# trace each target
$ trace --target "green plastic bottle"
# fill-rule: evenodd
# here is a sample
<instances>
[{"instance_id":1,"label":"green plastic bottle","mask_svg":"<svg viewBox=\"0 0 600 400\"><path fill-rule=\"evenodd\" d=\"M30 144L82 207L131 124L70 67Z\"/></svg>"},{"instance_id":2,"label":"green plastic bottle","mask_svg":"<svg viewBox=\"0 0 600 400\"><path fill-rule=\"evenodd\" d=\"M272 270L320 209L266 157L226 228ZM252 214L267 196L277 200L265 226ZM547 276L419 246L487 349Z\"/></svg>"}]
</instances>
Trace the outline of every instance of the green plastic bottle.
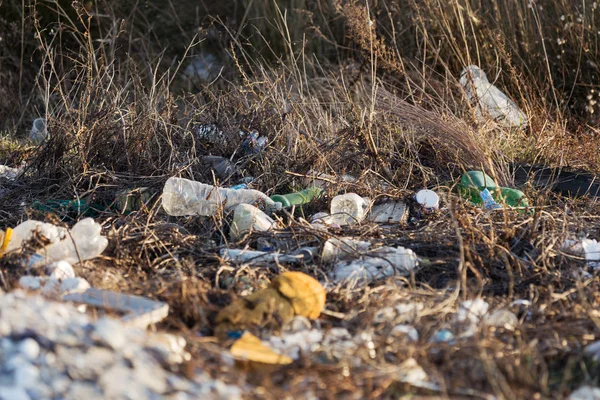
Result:
<instances>
[{"instance_id":1,"label":"green plastic bottle","mask_svg":"<svg viewBox=\"0 0 600 400\"><path fill-rule=\"evenodd\" d=\"M297 206L306 204L310 203L313 199L317 197L322 193L322 188L313 187L312 188L308 188L298 192L282 195L274 195L270 198L275 202L280 202L284 208L286 207Z\"/></svg>"},{"instance_id":2,"label":"green plastic bottle","mask_svg":"<svg viewBox=\"0 0 600 400\"><path fill-rule=\"evenodd\" d=\"M497 201L504 203L511 207L528 207L529 205L528 201L523 192L516 189L501 187L499 193L496 197Z\"/></svg>"},{"instance_id":3,"label":"green plastic bottle","mask_svg":"<svg viewBox=\"0 0 600 400\"><path fill-rule=\"evenodd\" d=\"M481 204L482 202L480 195L480 192L487 188L488 190L494 197L499 188L493 179L486 174L480 171L468 171L462 175L461 179L458 185L458 189L461 196L476 204Z\"/></svg>"}]
</instances>

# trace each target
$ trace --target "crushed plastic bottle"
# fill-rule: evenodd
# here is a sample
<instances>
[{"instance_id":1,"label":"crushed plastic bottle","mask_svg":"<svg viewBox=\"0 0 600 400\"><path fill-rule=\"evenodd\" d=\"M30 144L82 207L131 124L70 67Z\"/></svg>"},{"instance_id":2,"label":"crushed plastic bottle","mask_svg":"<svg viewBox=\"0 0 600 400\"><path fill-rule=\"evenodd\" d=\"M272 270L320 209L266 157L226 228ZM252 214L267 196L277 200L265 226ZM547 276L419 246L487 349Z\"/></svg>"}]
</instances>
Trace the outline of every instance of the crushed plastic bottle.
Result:
<instances>
[{"instance_id":1,"label":"crushed plastic bottle","mask_svg":"<svg viewBox=\"0 0 600 400\"><path fill-rule=\"evenodd\" d=\"M246 233L253 231L263 232L271 229L275 225L275 221L268 216L263 212L257 208L249 204L241 204L235 207L233 221L230 232L230 235L233 240L236 240Z\"/></svg>"},{"instance_id":2,"label":"crushed plastic bottle","mask_svg":"<svg viewBox=\"0 0 600 400\"><path fill-rule=\"evenodd\" d=\"M475 109L477 118L482 121L490 117L502 126L510 128L513 127L527 128L527 115L522 111L518 107L510 98L494 85L489 82L486 73L475 65L471 65L462 70L460 79L460 83L463 87L469 101L478 103Z\"/></svg>"},{"instance_id":3,"label":"crushed plastic bottle","mask_svg":"<svg viewBox=\"0 0 600 400\"><path fill-rule=\"evenodd\" d=\"M369 255L353 261L337 263L331 275L334 282L339 283L343 282L347 283L351 286L363 286L373 281L396 275L407 276L419 266L419 259L412 250L401 247L396 248L390 247L383 247L369 253Z\"/></svg>"},{"instance_id":4,"label":"crushed plastic bottle","mask_svg":"<svg viewBox=\"0 0 600 400\"><path fill-rule=\"evenodd\" d=\"M256 190L248 189L232 190L234 189L220 188L199 182L193 181L186 179L173 177L167 180L163 190L162 203L163 207L168 214L174 216L184 216L195 215L208 216L215 215L220 207L227 209L231 209L240 204L257 204L262 206L269 212L281 209L281 203L276 203L263 193Z\"/></svg>"},{"instance_id":5,"label":"crushed plastic bottle","mask_svg":"<svg viewBox=\"0 0 600 400\"><path fill-rule=\"evenodd\" d=\"M347 193L347 194L335 196L332 200L330 205L331 215L331 221L341 226L359 223L365 219L370 200L362 197L355 193Z\"/></svg>"},{"instance_id":6,"label":"crushed plastic bottle","mask_svg":"<svg viewBox=\"0 0 600 400\"><path fill-rule=\"evenodd\" d=\"M344 237L342 238L331 238L327 240L323 246L321 254L321 258L323 262L333 262L362 254L368 250L371 244L370 242L356 240L351 238Z\"/></svg>"},{"instance_id":7,"label":"crushed plastic bottle","mask_svg":"<svg viewBox=\"0 0 600 400\"><path fill-rule=\"evenodd\" d=\"M317 249L312 247L303 247L290 254L282 254L278 252L261 251L241 249L224 249L220 251L220 255L224 260L239 264L245 263L250 265L255 264L263 264L272 262L287 263L295 264L296 263L311 262L316 254Z\"/></svg>"},{"instance_id":8,"label":"crushed plastic bottle","mask_svg":"<svg viewBox=\"0 0 600 400\"><path fill-rule=\"evenodd\" d=\"M70 232L66 228L58 227L52 224L31 220L26 221L11 230L7 230L3 236L4 247L5 252L17 250L26 242L31 241L34 237L43 238L44 245L29 262L36 265L54 262L63 261L73 264L96 257L102 253L108 245L108 240L101 233L101 227L91 218L85 218L74 225Z\"/></svg>"}]
</instances>

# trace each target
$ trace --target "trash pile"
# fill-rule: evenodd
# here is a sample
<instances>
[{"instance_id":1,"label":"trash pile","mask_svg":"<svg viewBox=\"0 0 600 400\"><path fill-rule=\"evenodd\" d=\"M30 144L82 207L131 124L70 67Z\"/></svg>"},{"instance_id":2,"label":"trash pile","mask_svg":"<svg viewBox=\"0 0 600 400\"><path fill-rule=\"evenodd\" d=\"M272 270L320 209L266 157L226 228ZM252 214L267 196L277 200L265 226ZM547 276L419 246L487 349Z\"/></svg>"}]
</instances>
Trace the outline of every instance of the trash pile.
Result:
<instances>
[{"instance_id":1,"label":"trash pile","mask_svg":"<svg viewBox=\"0 0 600 400\"><path fill-rule=\"evenodd\" d=\"M342 368L341 376L350 377L352 371L364 371L391 386L402 385L430 392L475 397L484 393L462 387L451 387L435 369L479 339L514 344L534 321L536 309L530 299L487 301L481 295L459 301L460 290L488 278L474 267L476 257L464 255L464 244L451 242L457 237L431 234L434 229L459 230L464 220L451 227L448 218L459 207L476 216L484 242L490 220L527 220L537 213L524 188L502 187L486 171L469 170L443 184L387 193L389 182L370 182L381 190L376 195L360 188L361 179L350 175L331 176L314 170L308 171L302 186L269 195L256 189L260 180L244 174L243 163L234 159L235 151L230 158L211 154L198 157L198 164L214 178L210 183L174 176L157 179L162 187L148 185L119 191L109 205L96 199L32 201L31 209L51 215L60 208L78 216L71 226L30 219L0 232L0 255L18 278L18 289L0 296L0 399L57 398L240 398L254 389L243 378L220 378L222 371L272 371L300 366ZM155 270L165 271L159 253L145 252L145 247L162 246L165 253L178 252L179 241L163 244L159 236L143 239L139 257L156 258L145 273L153 292L108 290L100 280L85 279L90 264L109 265L120 244L114 239L122 221L101 218L102 212L131 215L142 209L180 233L195 224L214 227L220 237L192 237L203 262L195 264L179 254L168 254L178 267L163 278L212 285L212 292L198 295L186 285L175 286L181 299L199 297L198 304L171 304L167 294L173 288L156 278ZM514 128L527 128L527 116L474 65L463 70L460 81L478 116ZM501 249L511 297L523 270L533 269L531 259L540 256L529 239L512 234L511 250ZM546 246L546 251L558 257L566 254L583 259L592 272L600 265L600 247L595 239L572 236ZM235 130L234 135L245 158L260 157L270 146L269 138L253 129ZM229 136L215 123L193 126L192 136L207 147L227 147ZM209 56L194 59L187 72L204 81L218 73ZM28 139L39 144L50 139L44 118L35 120ZM190 351L210 347L216 368L194 363ZM222 291L236 286L218 284L220 278L236 283L253 274L262 278L224 296ZM12 182L24 174L25 169L0 166L1 178ZM175 307L198 318L174 323L168 318ZM418 274L438 275L443 283L433 289ZM583 385L570 398L583 398L596 390ZM588 356L597 361L598 345L586 349ZM178 335L151 331L180 328ZM414 241L417 234L428 235L428 241ZM397 294L411 288L414 298ZM464 368L478 372L483 366Z\"/></svg>"}]
</instances>

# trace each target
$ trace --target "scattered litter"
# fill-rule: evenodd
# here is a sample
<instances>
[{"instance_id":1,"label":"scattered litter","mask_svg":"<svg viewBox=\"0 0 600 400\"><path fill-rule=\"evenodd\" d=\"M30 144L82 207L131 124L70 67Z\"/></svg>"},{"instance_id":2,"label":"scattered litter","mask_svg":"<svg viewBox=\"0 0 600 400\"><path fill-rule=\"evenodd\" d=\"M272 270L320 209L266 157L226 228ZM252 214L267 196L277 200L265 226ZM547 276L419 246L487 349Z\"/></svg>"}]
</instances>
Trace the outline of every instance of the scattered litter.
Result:
<instances>
[{"instance_id":1,"label":"scattered litter","mask_svg":"<svg viewBox=\"0 0 600 400\"><path fill-rule=\"evenodd\" d=\"M389 335L393 337L397 337L404 336L408 338L409 340L414 342L418 341L419 337L417 330L413 326L406 324L400 324L393 327Z\"/></svg>"},{"instance_id":2,"label":"scattered litter","mask_svg":"<svg viewBox=\"0 0 600 400\"><path fill-rule=\"evenodd\" d=\"M213 124L204 124L195 126L192 131L197 139L201 142L207 143L215 145L222 145L226 144L226 140L224 132L217 126Z\"/></svg>"},{"instance_id":3,"label":"scattered litter","mask_svg":"<svg viewBox=\"0 0 600 400\"><path fill-rule=\"evenodd\" d=\"M225 179L230 177L238 172L237 167L228 159L223 157L217 156L203 156L201 159L203 164L207 166L214 171L216 177L220 179Z\"/></svg>"},{"instance_id":4,"label":"scattered litter","mask_svg":"<svg viewBox=\"0 0 600 400\"><path fill-rule=\"evenodd\" d=\"M281 364L283 365L292 363L293 361L290 357L277 353L267 346L262 343L260 339L248 332L244 332L240 339L239 339L234 342L230 350L231 353L234 358L244 360L257 362L267 364Z\"/></svg>"},{"instance_id":5,"label":"scattered litter","mask_svg":"<svg viewBox=\"0 0 600 400\"><path fill-rule=\"evenodd\" d=\"M371 222L382 223L401 223L406 221L407 215L407 208L405 202L389 202L373 206L368 215L367 220Z\"/></svg>"},{"instance_id":6,"label":"scattered litter","mask_svg":"<svg viewBox=\"0 0 600 400\"><path fill-rule=\"evenodd\" d=\"M297 192L284 195L275 195L270 197L273 201L281 203L284 208L295 206L299 206L310 203L322 193L322 189L313 187Z\"/></svg>"},{"instance_id":7,"label":"scattered litter","mask_svg":"<svg viewBox=\"0 0 600 400\"><path fill-rule=\"evenodd\" d=\"M416 202L420 205L422 211L426 214L433 212L439 209L439 197L433 190L424 189L416 193L415 198Z\"/></svg>"},{"instance_id":8,"label":"scattered litter","mask_svg":"<svg viewBox=\"0 0 600 400\"><path fill-rule=\"evenodd\" d=\"M75 273L71 264L66 261L63 260L51 263L46 266L46 272L51 279L63 280L61 279L75 278Z\"/></svg>"},{"instance_id":9,"label":"scattered litter","mask_svg":"<svg viewBox=\"0 0 600 400\"><path fill-rule=\"evenodd\" d=\"M600 267L600 243L593 239L584 238L578 241L576 240L566 240L562 243L561 250L567 252L580 256L584 256L587 262L587 265L591 268L596 269Z\"/></svg>"},{"instance_id":10,"label":"scattered litter","mask_svg":"<svg viewBox=\"0 0 600 400\"><path fill-rule=\"evenodd\" d=\"M465 322L473 324L477 324L482 321L486 314L490 305L482 299L478 298L474 300L467 300L460 303L458 311L456 316L458 322Z\"/></svg>"},{"instance_id":11,"label":"scattered litter","mask_svg":"<svg viewBox=\"0 0 600 400\"><path fill-rule=\"evenodd\" d=\"M331 277L334 283L344 283L351 287L358 287L366 285L373 281L386 278L395 275L406 276L418 267L418 258L412 250L401 247L396 248L390 247L382 247L356 260L338 263L331 274Z\"/></svg>"},{"instance_id":12,"label":"scattered litter","mask_svg":"<svg viewBox=\"0 0 600 400\"><path fill-rule=\"evenodd\" d=\"M489 326L502 327L508 330L514 330L518 324L518 319L516 315L512 312L508 310L502 309L488 315L485 319L485 324Z\"/></svg>"},{"instance_id":13,"label":"scattered litter","mask_svg":"<svg viewBox=\"0 0 600 400\"><path fill-rule=\"evenodd\" d=\"M141 187L139 188L129 189L121 191L116 195L116 209L123 214L128 214L132 212L140 210L149 203L154 196L154 194L148 187ZM81 207L85 212L89 206L85 207Z\"/></svg>"},{"instance_id":14,"label":"scattered litter","mask_svg":"<svg viewBox=\"0 0 600 400\"><path fill-rule=\"evenodd\" d=\"M361 241L346 237L338 238L332 237L325 242L322 249L321 256L322 261L327 263L359 256L368 250L371 245L371 242Z\"/></svg>"},{"instance_id":15,"label":"scattered litter","mask_svg":"<svg viewBox=\"0 0 600 400\"><path fill-rule=\"evenodd\" d=\"M397 367L397 373L396 377L397 381L409 384L415 387L424 388L432 390L439 390L439 385L430 381L427 374L414 358L409 358Z\"/></svg>"},{"instance_id":16,"label":"scattered litter","mask_svg":"<svg viewBox=\"0 0 600 400\"><path fill-rule=\"evenodd\" d=\"M234 211L234 216L230 231L231 240L236 240L245 234L253 231L260 232L264 232L269 230L275 226L276 222L259 209L249 204L239 204Z\"/></svg>"},{"instance_id":17,"label":"scattered litter","mask_svg":"<svg viewBox=\"0 0 600 400\"><path fill-rule=\"evenodd\" d=\"M486 187L484 190L480 192L480 195L483 206L484 209L493 210L502 208L502 206L495 201L492 195Z\"/></svg>"},{"instance_id":18,"label":"scattered litter","mask_svg":"<svg viewBox=\"0 0 600 400\"><path fill-rule=\"evenodd\" d=\"M455 317L456 321L462 325L463 330L459 337L467 338L473 336L477 330L481 322L483 322L489 308L489 304L480 298L473 300L467 300L460 303L458 311Z\"/></svg>"},{"instance_id":19,"label":"scattered litter","mask_svg":"<svg viewBox=\"0 0 600 400\"><path fill-rule=\"evenodd\" d=\"M63 300L119 312L123 314L121 321L130 325L145 328L149 325L157 323L167 317L169 309L168 304L156 301L143 297L105 290L90 288L81 293L75 293L64 296Z\"/></svg>"},{"instance_id":20,"label":"scattered litter","mask_svg":"<svg viewBox=\"0 0 600 400\"><path fill-rule=\"evenodd\" d=\"M43 141L47 140L49 136L48 133L45 119L41 118L37 118L33 121L32 128L28 134L29 139L37 143L43 142Z\"/></svg>"},{"instance_id":21,"label":"scattered litter","mask_svg":"<svg viewBox=\"0 0 600 400\"><path fill-rule=\"evenodd\" d=\"M485 208L490 210L502 208L502 205L506 205L512 208L523 209L529 207L529 203L524 193L519 190L511 188L498 187L492 178L480 171L468 171L462 175L457 187L460 195L475 205L481 205Z\"/></svg>"},{"instance_id":22,"label":"scattered litter","mask_svg":"<svg viewBox=\"0 0 600 400\"><path fill-rule=\"evenodd\" d=\"M310 353L318 348L322 341L324 336L322 331L318 329L301 329L303 330L291 331L285 331L279 336L272 336L262 343L277 351L293 360L298 360L302 354L306 354ZM297 318L299 317L294 317L292 321Z\"/></svg>"},{"instance_id":23,"label":"scattered litter","mask_svg":"<svg viewBox=\"0 0 600 400\"><path fill-rule=\"evenodd\" d=\"M217 326L215 330L216 335L221 338L228 338L231 333L242 331L252 326L259 326L264 327L268 325L279 328L295 316L302 316L312 319L318 318L324 307L326 295L325 291L321 284L313 278L301 272L284 272L275 278L267 288L256 292L240 300L235 301L230 305L220 311L216 318Z\"/></svg>"},{"instance_id":24,"label":"scattered litter","mask_svg":"<svg viewBox=\"0 0 600 400\"><path fill-rule=\"evenodd\" d=\"M281 203L276 203L264 194L256 190L248 189L232 190L234 189L221 188L206 184L181 178L172 177L168 179L164 187L162 199L162 203L163 207L168 214L174 216L180 216L195 215L208 216L215 215L219 208L231 209L240 204L257 204L262 206L269 212L276 210L281 209Z\"/></svg>"},{"instance_id":25,"label":"scattered litter","mask_svg":"<svg viewBox=\"0 0 600 400\"><path fill-rule=\"evenodd\" d=\"M432 337L431 336L430 342L437 343L450 343L450 344L454 342L454 334L448 329L441 329L437 331L436 331Z\"/></svg>"},{"instance_id":26,"label":"scattered litter","mask_svg":"<svg viewBox=\"0 0 600 400\"><path fill-rule=\"evenodd\" d=\"M359 223L365 218L367 209L371 200L362 197L355 193L347 193L347 194L335 196L332 200L330 206L331 216L331 220L335 223L341 226Z\"/></svg>"},{"instance_id":27,"label":"scattered litter","mask_svg":"<svg viewBox=\"0 0 600 400\"><path fill-rule=\"evenodd\" d=\"M486 189L491 193L496 192L498 187L493 179L482 171L468 171L462 175L457 187L461 196L475 204L481 204L482 201L480 193Z\"/></svg>"},{"instance_id":28,"label":"scattered litter","mask_svg":"<svg viewBox=\"0 0 600 400\"><path fill-rule=\"evenodd\" d=\"M240 136L245 139L242 143L242 149L248 154L252 155L261 153L266 147L268 141L266 137L262 136L255 129L249 133L246 133L242 131L239 132Z\"/></svg>"},{"instance_id":29,"label":"scattered litter","mask_svg":"<svg viewBox=\"0 0 600 400\"><path fill-rule=\"evenodd\" d=\"M21 168L15 168L9 167L5 165L0 165L0 178L5 178L9 180L13 180L17 178L17 176L21 174L22 170Z\"/></svg>"},{"instance_id":30,"label":"scattered litter","mask_svg":"<svg viewBox=\"0 0 600 400\"><path fill-rule=\"evenodd\" d=\"M374 318L374 323L379 324L383 323L402 324L413 323L417 322L424 308L423 303L401 303L394 307L385 307L377 311Z\"/></svg>"},{"instance_id":31,"label":"scattered litter","mask_svg":"<svg viewBox=\"0 0 600 400\"><path fill-rule=\"evenodd\" d=\"M46 264L58 261L65 261L72 264L97 257L104 251L108 244L108 240L101 234L101 227L91 218L85 218L75 224L70 230L48 223L32 220L25 221L13 229L7 229L3 235L4 251L8 252L20 249L23 244L36 244L41 247L29 261L29 267ZM35 236L37 242L32 242Z\"/></svg>"},{"instance_id":32,"label":"scattered litter","mask_svg":"<svg viewBox=\"0 0 600 400\"><path fill-rule=\"evenodd\" d=\"M241 249L223 249L220 251L220 255L224 260L238 264L247 264L251 265L271 263L304 263L312 261L317 252L316 248L305 247L299 249L292 254L283 254L278 252L268 251L260 251Z\"/></svg>"},{"instance_id":33,"label":"scattered litter","mask_svg":"<svg viewBox=\"0 0 600 400\"><path fill-rule=\"evenodd\" d=\"M489 82L486 73L475 65L470 65L461 72L460 83L463 87L469 101L478 103L475 109L477 118L484 123L490 117L502 126L510 128L513 127L527 128L527 117L510 98L494 85Z\"/></svg>"}]
</instances>

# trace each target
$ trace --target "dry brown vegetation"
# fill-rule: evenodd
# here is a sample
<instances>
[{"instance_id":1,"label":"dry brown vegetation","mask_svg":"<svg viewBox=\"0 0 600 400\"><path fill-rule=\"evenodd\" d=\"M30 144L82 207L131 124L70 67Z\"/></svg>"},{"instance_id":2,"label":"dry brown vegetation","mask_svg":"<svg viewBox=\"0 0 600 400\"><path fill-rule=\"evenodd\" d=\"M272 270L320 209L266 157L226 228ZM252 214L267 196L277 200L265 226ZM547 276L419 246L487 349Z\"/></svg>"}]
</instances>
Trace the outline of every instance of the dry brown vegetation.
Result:
<instances>
[{"instance_id":1,"label":"dry brown vegetation","mask_svg":"<svg viewBox=\"0 0 600 400\"><path fill-rule=\"evenodd\" d=\"M397 382L393 368L412 356L442 386L442 397L563 398L582 383L598 383L598 368L583 357L582 348L600 336L598 313L600 280L594 270L587 276L585 261L556 250L565 238L583 234L599 238L598 205L591 199L572 199L524 186L536 212L530 216L510 211L490 215L463 203L450 191L460 173L469 168L484 169L510 187L510 163L523 162L600 171L598 119L600 112L600 10L595 2L497 0L383 0L187 1L0 1L0 165L28 164L26 175L14 182L2 182L0 217L2 228L30 218L68 224L82 216L76 211L34 207L34 201L83 199L94 208L88 212L101 224L111 243L101 258L78 265L75 271L96 287L119 290L167 301L173 311L158 328L178 332L186 336L194 359L181 373L200 367L228 381L248 385L255 397L394 398L432 394ZM374 198L407 198L414 190L428 186L443 194L444 208L437 214L413 224L386 229L371 223L330 233L367 238L379 244L407 246L432 262L407 279L391 279L354 291L336 287L328 292L327 311L319 320L321 328L347 327L353 335L371 335L356 352L363 362L356 366L326 355L321 363L308 356L289 366L267 369L228 365L221 357L224 348L211 337L216 312L242 294L264 287L267 281L289 266L239 268L220 262L218 250L254 244L259 237L268 237L283 249L322 244L328 236L310 229L300 218L328 208L331 193L302 210L281 216L288 228L270 233L255 233L237 243L229 243L230 214L211 218L172 218L161 212L159 198L165 179L177 175L212 184L217 178L198 159L208 154L232 157L244 175L256 177L256 188L270 195L302 189L302 176L312 169L333 175L351 174L359 178L357 183L341 188ZM532 118L526 131L503 129L492 123L478 124L457 81L461 69L476 63ZM448 346L428 342L437 328L448 326L459 301L479 296L497 310L517 299L531 300L530 309L516 310L520 320L517 330L484 329L472 339ZM374 315L383 306L421 300L427 312L415 325L421 338L416 343L389 340L390 324L374 324ZM222 67L209 81L190 79L183 74L193 55L212 53ZM269 145L262 155L246 156L240 149L238 131L255 129L269 138ZM124 214L114 206L123 191L142 187L155 195L138 210ZM24 138L33 118L47 116L51 139L37 147ZM229 139L224 145L210 145L194 134L199 124L217 124ZM24 271L9 258L2 260L3 290L11 290ZM298 268L322 280L329 267L318 262ZM374 182L388 182L386 190Z\"/></svg>"}]
</instances>

